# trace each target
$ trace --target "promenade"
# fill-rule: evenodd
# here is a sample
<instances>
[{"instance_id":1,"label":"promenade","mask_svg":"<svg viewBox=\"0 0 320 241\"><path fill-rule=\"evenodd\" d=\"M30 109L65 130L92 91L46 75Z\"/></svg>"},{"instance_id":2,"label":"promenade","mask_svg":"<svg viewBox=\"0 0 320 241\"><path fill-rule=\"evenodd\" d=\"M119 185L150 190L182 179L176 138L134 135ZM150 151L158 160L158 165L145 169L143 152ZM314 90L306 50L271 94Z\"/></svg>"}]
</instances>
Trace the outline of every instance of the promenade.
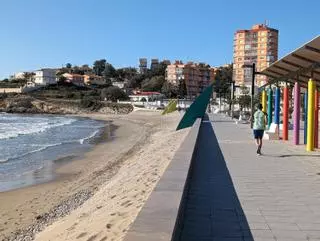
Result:
<instances>
[{"instance_id":1,"label":"promenade","mask_svg":"<svg viewBox=\"0 0 320 241\"><path fill-rule=\"evenodd\" d=\"M204 120L200 128L197 148L191 170L184 211L183 223L180 231L174 240L193 241L205 241L209 240L220 241L287 241L320 240L320 152L306 153L304 146L293 146L291 142L277 141L265 141L262 151L263 156L257 156L254 142L252 138L252 132L247 125L237 125L228 118L218 115L212 115L209 120Z\"/></svg>"}]
</instances>

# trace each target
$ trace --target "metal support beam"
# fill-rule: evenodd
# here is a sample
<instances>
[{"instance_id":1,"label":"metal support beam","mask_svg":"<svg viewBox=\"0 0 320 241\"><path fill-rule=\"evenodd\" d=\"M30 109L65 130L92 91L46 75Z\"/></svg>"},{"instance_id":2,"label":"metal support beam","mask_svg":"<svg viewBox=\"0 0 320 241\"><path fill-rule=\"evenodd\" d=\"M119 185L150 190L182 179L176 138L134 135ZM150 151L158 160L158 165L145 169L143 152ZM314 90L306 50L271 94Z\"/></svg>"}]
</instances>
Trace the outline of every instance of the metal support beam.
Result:
<instances>
[{"instance_id":1,"label":"metal support beam","mask_svg":"<svg viewBox=\"0 0 320 241\"><path fill-rule=\"evenodd\" d=\"M285 75L283 75L274 71L270 70L268 70L266 71L271 73L274 72L282 76L278 78L276 78L269 82L268 84L272 84L276 82L291 82L287 80L294 79L297 75L301 76L308 73L313 70L317 68L320 68L320 62L316 62L305 68L300 68L296 71L293 71ZM287 62L289 61L282 60L283 63Z\"/></svg>"},{"instance_id":2,"label":"metal support beam","mask_svg":"<svg viewBox=\"0 0 320 241\"><path fill-rule=\"evenodd\" d=\"M305 48L307 50L318 53L320 54L320 49L316 48L315 48L311 46L306 45Z\"/></svg>"},{"instance_id":3,"label":"metal support beam","mask_svg":"<svg viewBox=\"0 0 320 241\"><path fill-rule=\"evenodd\" d=\"M313 60L299 55L294 53L292 54L291 55L291 56L303 61L307 62L312 64L316 62L316 61Z\"/></svg>"}]
</instances>

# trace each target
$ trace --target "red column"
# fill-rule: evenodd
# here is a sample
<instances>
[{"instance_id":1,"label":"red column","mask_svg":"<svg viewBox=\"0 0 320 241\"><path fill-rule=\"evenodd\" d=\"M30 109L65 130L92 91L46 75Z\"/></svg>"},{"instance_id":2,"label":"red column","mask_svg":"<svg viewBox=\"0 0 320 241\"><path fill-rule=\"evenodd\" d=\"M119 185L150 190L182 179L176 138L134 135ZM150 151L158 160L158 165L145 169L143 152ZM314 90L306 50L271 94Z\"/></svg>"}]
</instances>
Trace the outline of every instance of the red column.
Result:
<instances>
[{"instance_id":1,"label":"red column","mask_svg":"<svg viewBox=\"0 0 320 241\"><path fill-rule=\"evenodd\" d=\"M288 140L288 116L289 106L288 91L288 87L285 87L283 93L283 140Z\"/></svg>"},{"instance_id":2,"label":"red column","mask_svg":"<svg viewBox=\"0 0 320 241\"><path fill-rule=\"evenodd\" d=\"M319 123L319 115L318 117L319 113L319 106L318 108L319 102L319 91L317 90L315 90L315 125L314 129L315 133L314 138L314 147L317 148L318 148L319 144L318 143L318 139Z\"/></svg>"}]
</instances>

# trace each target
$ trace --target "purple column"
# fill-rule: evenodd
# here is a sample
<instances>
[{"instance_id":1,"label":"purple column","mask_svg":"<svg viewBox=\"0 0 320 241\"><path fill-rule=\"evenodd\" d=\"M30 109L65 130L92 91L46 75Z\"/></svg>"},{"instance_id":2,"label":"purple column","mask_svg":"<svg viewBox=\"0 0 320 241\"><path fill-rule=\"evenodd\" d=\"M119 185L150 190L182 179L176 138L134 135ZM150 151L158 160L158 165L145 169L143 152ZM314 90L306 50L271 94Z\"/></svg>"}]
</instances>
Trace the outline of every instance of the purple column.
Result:
<instances>
[{"instance_id":1,"label":"purple column","mask_svg":"<svg viewBox=\"0 0 320 241\"><path fill-rule=\"evenodd\" d=\"M293 140L295 145L299 145L300 123L300 87L298 82L296 82L294 88L294 123Z\"/></svg>"}]
</instances>

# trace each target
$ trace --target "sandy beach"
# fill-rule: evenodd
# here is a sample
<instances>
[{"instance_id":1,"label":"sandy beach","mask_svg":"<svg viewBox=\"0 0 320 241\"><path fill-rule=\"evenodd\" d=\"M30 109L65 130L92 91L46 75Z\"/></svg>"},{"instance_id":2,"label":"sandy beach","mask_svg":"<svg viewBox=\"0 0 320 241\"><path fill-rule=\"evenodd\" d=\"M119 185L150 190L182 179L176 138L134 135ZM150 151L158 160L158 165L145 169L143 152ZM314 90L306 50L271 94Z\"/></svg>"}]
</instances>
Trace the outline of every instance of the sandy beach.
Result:
<instances>
[{"instance_id":1,"label":"sandy beach","mask_svg":"<svg viewBox=\"0 0 320 241\"><path fill-rule=\"evenodd\" d=\"M91 151L85 154L83 158L65 163L57 169L58 178L51 182L6 192L0 193L0 240L7 240L65 240L122 240L126 232L163 173L188 131L188 129L176 132L175 129L181 117L178 112L162 117L159 112L147 111L136 111L128 115L111 116L101 115L88 115L87 117L103 120L111 121L115 128L111 140L100 143Z\"/></svg>"}]
</instances>

